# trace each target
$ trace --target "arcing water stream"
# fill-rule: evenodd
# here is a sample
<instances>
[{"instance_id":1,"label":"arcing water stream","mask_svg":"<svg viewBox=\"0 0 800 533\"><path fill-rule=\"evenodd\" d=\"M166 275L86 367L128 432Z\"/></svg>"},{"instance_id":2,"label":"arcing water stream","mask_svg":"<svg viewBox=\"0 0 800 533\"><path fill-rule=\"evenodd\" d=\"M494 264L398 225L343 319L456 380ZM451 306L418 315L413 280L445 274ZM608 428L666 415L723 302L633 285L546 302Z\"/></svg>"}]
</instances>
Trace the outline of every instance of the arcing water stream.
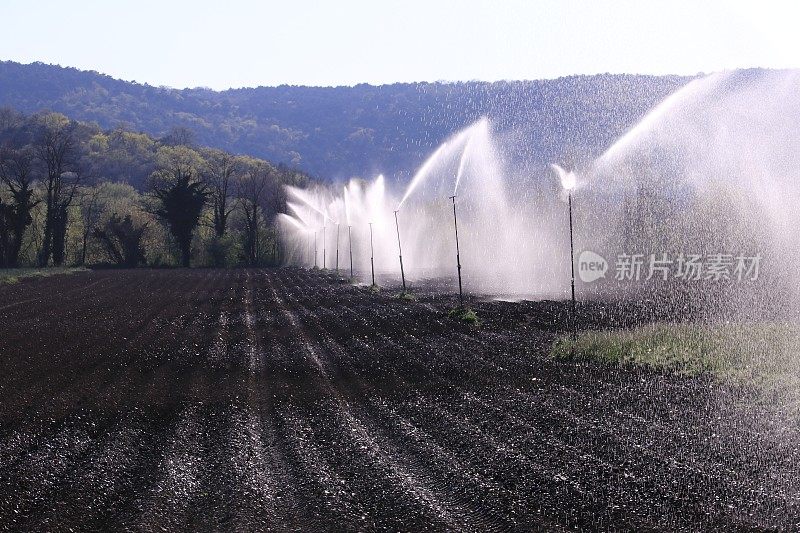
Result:
<instances>
[{"instance_id":1,"label":"arcing water stream","mask_svg":"<svg viewBox=\"0 0 800 533\"><path fill-rule=\"evenodd\" d=\"M518 146L498 146L489 121L484 118L449 138L421 166L401 195L389 190L382 175L369 182L355 179L341 189L289 190L288 214L280 216L283 237L289 248L288 262L308 266L315 264L306 237L326 225L338 223L352 227L354 267L365 281L369 276L369 222L374 224L376 270L399 275L393 211L398 210L406 277L411 280L442 275L456 279L451 196L458 194L460 241L465 290L485 294L543 297L564 296L568 287L569 263L565 198L556 178L578 180L575 201L576 251L593 250L609 260L606 280L614 277L616 255L643 255L642 274L647 275L650 254L725 256L732 276L736 257L761 255L761 273L787 277L775 268L800 259L800 236L798 232L800 191L800 73L793 71L739 71L712 75L693 81L663 101L602 155L576 168L540 169L538 179L525 179L503 163ZM326 244L329 251L335 246L331 233Z\"/></svg>"}]
</instances>

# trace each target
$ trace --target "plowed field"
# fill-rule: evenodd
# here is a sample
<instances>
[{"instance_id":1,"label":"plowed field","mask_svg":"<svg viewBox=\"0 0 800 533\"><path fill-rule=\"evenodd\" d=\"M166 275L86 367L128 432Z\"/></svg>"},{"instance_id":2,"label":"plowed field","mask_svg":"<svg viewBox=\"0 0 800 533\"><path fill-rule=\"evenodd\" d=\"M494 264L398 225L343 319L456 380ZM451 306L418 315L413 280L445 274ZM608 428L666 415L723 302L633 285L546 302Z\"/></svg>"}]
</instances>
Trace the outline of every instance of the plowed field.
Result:
<instances>
[{"instance_id":1,"label":"plowed field","mask_svg":"<svg viewBox=\"0 0 800 533\"><path fill-rule=\"evenodd\" d=\"M27 281L0 287L0 530L369 530L641 529L798 527L800 444L796 429L744 391L703 378L687 378L648 371L550 359L547 352L565 322L565 303L473 301L482 323L477 328L447 317L454 298L427 292L414 302L350 285L320 271L284 270L99 271ZM582 310L593 324L607 320L600 305Z\"/></svg>"}]
</instances>

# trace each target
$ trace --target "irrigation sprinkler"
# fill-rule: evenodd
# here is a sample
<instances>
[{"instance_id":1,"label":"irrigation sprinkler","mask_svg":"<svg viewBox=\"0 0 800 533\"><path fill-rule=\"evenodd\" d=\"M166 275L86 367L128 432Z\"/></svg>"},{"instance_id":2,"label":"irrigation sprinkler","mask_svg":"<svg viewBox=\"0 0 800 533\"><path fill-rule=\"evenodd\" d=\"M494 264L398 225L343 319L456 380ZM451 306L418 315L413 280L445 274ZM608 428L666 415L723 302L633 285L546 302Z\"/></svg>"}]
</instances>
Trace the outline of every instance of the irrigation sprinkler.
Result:
<instances>
[{"instance_id":1,"label":"irrigation sprinkler","mask_svg":"<svg viewBox=\"0 0 800 533\"><path fill-rule=\"evenodd\" d=\"M567 202L569 205L569 253L570 265L572 269L572 340L576 342L578 341L578 322L577 317L575 314L575 247L572 238L572 189L567 189Z\"/></svg>"},{"instance_id":2,"label":"irrigation sprinkler","mask_svg":"<svg viewBox=\"0 0 800 533\"><path fill-rule=\"evenodd\" d=\"M337 221L336 227L337 225L336 238L336 272L338 275L339 269L339 233L340 225Z\"/></svg>"},{"instance_id":3,"label":"irrigation sprinkler","mask_svg":"<svg viewBox=\"0 0 800 533\"><path fill-rule=\"evenodd\" d=\"M311 234L310 230L307 234L307 238L306 255L306 259L308 254L309 256L311 252Z\"/></svg>"},{"instance_id":4,"label":"irrigation sprinkler","mask_svg":"<svg viewBox=\"0 0 800 533\"><path fill-rule=\"evenodd\" d=\"M318 258L318 249L317 240L318 230L314 230L314 268L316 269L318 266L317 262Z\"/></svg>"},{"instance_id":5,"label":"irrigation sprinkler","mask_svg":"<svg viewBox=\"0 0 800 533\"><path fill-rule=\"evenodd\" d=\"M460 256L459 243L457 221L456 203L455 201L456 195L452 195L454 196L448 197L453 201L454 224L457 256L457 267L459 287L459 296L460 308L464 309L463 297L462 282L461 269Z\"/></svg>"},{"instance_id":6,"label":"irrigation sprinkler","mask_svg":"<svg viewBox=\"0 0 800 533\"><path fill-rule=\"evenodd\" d=\"M349 246L350 268L350 275L351 281L353 278L353 266L352 243L352 238L351 227L352 226L348 225L348 234Z\"/></svg>"},{"instance_id":7,"label":"irrigation sprinkler","mask_svg":"<svg viewBox=\"0 0 800 533\"><path fill-rule=\"evenodd\" d=\"M575 284L575 269L574 250L573 227L572 193L576 186L577 182L577 175L572 171L567 171L557 164L552 164L551 168L555 171L559 178L563 189L567 192L569 220L570 254L571 278L571 315L573 343L573 351L577 340L577 324L576 307Z\"/></svg>"},{"instance_id":8,"label":"irrigation sprinkler","mask_svg":"<svg viewBox=\"0 0 800 533\"><path fill-rule=\"evenodd\" d=\"M371 260L372 286L374 287L376 285L375 282L374 258L373 235L373 223L371 222L369 223L370 231L370 238Z\"/></svg>"},{"instance_id":9,"label":"irrigation sprinkler","mask_svg":"<svg viewBox=\"0 0 800 533\"><path fill-rule=\"evenodd\" d=\"M327 269L326 268L326 227L324 223L323 228L323 270Z\"/></svg>"},{"instance_id":10,"label":"irrigation sprinkler","mask_svg":"<svg viewBox=\"0 0 800 533\"><path fill-rule=\"evenodd\" d=\"M568 193L569 226L570 244L571 274L571 312L572 324L573 342L577 344L577 327L576 308L575 285L575 271L573 235L572 195L572 191L575 185L573 181L566 183L565 187Z\"/></svg>"},{"instance_id":11,"label":"irrigation sprinkler","mask_svg":"<svg viewBox=\"0 0 800 533\"><path fill-rule=\"evenodd\" d=\"M400 238L398 218L397 214L399 210L395 210L394 212L396 224L397 237L398 241L399 256L401 275L403 291L404 294L406 291L406 286L404 272L401 243Z\"/></svg>"}]
</instances>

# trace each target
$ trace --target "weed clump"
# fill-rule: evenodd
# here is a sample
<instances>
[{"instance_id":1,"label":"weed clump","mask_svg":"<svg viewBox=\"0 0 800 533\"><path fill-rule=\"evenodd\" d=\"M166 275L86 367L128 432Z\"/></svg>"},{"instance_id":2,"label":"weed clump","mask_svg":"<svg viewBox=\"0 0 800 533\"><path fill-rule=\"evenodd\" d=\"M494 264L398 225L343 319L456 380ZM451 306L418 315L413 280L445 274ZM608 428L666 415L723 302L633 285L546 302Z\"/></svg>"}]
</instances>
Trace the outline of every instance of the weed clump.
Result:
<instances>
[{"instance_id":1,"label":"weed clump","mask_svg":"<svg viewBox=\"0 0 800 533\"><path fill-rule=\"evenodd\" d=\"M682 375L695 376L707 374L723 380L730 380L772 389L780 385L786 389L797 388L800 378L795 356L800 350L800 329L793 323L765 322L743 324L698 324L656 323L623 330L581 332L575 341L571 336L562 336L551 345L550 356L556 359L590 360L619 366L638 365Z\"/></svg>"},{"instance_id":2,"label":"weed clump","mask_svg":"<svg viewBox=\"0 0 800 533\"><path fill-rule=\"evenodd\" d=\"M466 323L472 325L479 325L480 322L476 313L472 309L468 308L459 307L452 309L449 313L449 317Z\"/></svg>"},{"instance_id":3,"label":"weed clump","mask_svg":"<svg viewBox=\"0 0 800 533\"><path fill-rule=\"evenodd\" d=\"M24 279L31 278L36 278L47 277L55 275L66 275L81 272L85 272L88 270L83 267L49 267L47 268L24 268L8 269L0 271L0 284L14 284L19 282Z\"/></svg>"}]
</instances>

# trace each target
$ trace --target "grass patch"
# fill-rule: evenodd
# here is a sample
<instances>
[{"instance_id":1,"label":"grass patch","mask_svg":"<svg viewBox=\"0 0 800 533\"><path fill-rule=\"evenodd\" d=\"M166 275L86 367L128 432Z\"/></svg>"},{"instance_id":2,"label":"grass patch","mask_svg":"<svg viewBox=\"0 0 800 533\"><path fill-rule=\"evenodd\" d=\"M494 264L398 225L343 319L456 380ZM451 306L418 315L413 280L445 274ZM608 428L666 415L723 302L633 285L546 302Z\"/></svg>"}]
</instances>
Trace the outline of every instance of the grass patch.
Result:
<instances>
[{"instance_id":1,"label":"grass patch","mask_svg":"<svg viewBox=\"0 0 800 533\"><path fill-rule=\"evenodd\" d=\"M479 325L480 322L476 313L470 308L465 308L459 307L451 310L448 315L451 318L467 323L471 325Z\"/></svg>"},{"instance_id":2,"label":"grass patch","mask_svg":"<svg viewBox=\"0 0 800 533\"><path fill-rule=\"evenodd\" d=\"M418 299L411 292L407 291L403 291L395 295L395 297L402 300L411 301L415 301Z\"/></svg>"},{"instance_id":3,"label":"grass patch","mask_svg":"<svg viewBox=\"0 0 800 533\"><path fill-rule=\"evenodd\" d=\"M710 374L718 378L770 389L791 387L800 390L800 325L786 322L763 322L742 324L684 324L658 323L625 330L582 332L574 343L571 337L560 338L552 346L550 355L556 358L575 358L621 365L641 365L686 375Z\"/></svg>"},{"instance_id":4,"label":"grass patch","mask_svg":"<svg viewBox=\"0 0 800 533\"><path fill-rule=\"evenodd\" d=\"M375 284L371 285L370 284L369 290L374 293L379 293L381 290L379 286Z\"/></svg>"},{"instance_id":5,"label":"grass patch","mask_svg":"<svg viewBox=\"0 0 800 533\"><path fill-rule=\"evenodd\" d=\"M71 274L79 272L84 272L88 269L81 267L54 267L50 268L28 268L6 269L0 270L0 284L14 284L23 279L46 277L57 275Z\"/></svg>"}]
</instances>

